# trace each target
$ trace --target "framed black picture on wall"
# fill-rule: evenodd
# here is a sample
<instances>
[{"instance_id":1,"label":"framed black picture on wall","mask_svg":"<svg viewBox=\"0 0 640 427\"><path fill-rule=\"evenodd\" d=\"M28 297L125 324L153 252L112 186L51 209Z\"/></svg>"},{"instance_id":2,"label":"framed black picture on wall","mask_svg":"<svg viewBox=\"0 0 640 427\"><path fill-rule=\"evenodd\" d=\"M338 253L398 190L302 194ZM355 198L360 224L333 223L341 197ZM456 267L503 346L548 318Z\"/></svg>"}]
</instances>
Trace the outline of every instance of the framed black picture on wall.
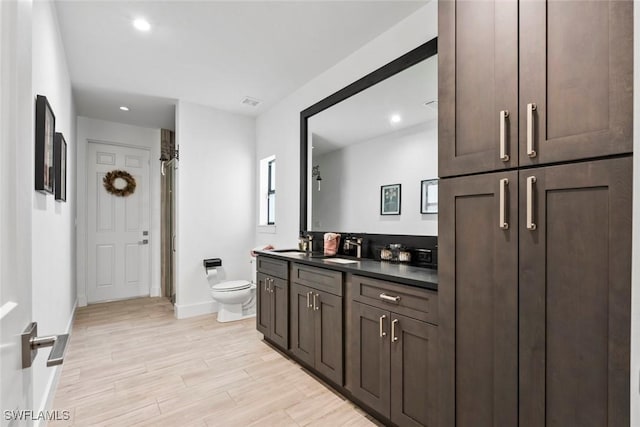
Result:
<instances>
[{"instance_id":1,"label":"framed black picture on wall","mask_svg":"<svg viewBox=\"0 0 640 427\"><path fill-rule=\"evenodd\" d=\"M380 209L380 215L400 215L401 211L401 184L394 184L392 185L385 185L381 186Z\"/></svg>"},{"instance_id":2,"label":"framed black picture on wall","mask_svg":"<svg viewBox=\"0 0 640 427\"><path fill-rule=\"evenodd\" d=\"M36 99L35 130L35 190L45 193L53 194L54 189L54 144L55 122L55 116L46 97L38 94Z\"/></svg>"},{"instance_id":3,"label":"framed black picture on wall","mask_svg":"<svg viewBox=\"0 0 640 427\"><path fill-rule=\"evenodd\" d=\"M55 200L60 201L66 201L67 185L67 145L62 133L56 132L54 138L54 158L55 180Z\"/></svg>"}]
</instances>

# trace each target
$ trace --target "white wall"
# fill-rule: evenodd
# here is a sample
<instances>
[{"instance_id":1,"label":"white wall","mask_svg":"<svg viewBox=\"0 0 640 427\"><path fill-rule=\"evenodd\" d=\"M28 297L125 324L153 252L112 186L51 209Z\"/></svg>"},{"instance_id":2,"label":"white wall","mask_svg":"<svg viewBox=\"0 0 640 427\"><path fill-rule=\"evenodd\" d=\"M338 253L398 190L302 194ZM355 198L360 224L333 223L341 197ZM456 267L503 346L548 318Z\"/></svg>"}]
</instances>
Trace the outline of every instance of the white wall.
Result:
<instances>
[{"instance_id":1,"label":"white wall","mask_svg":"<svg viewBox=\"0 0 640 427\"><path fill-rule=\"evenodd\" d=\"M437 235L437 214L420 214L421 189L420 180L437 178L438 157L437 152L437 120L428 122L330 152L322 156L314 156L314 165L319 165L322 178L321 191L317 191L317 183L313 180L311 192L313 196L312 217L312 229L316 231L341 231L395 234ZM401 215L380 216L380 186L391 184L401 184Z\"/></svg>"},{"instance_id":2,"label":"white wall","mask_svg":"<svg viewBox=\"0 0 640 427\"><path fill-rule=\"evenodd\" d=\"M255 193L255 120L251 118L181 101L177 107L176 140L180 150L177 178L177 243L178 251L176 317L181 318L217 311L216 307L211 298L202 262L204 258L222 257L221 280L251 279L251 267L249 263L249 253L254 244L254 223L256 215Z\"/></svg>"},{"instance_id":3,"label":"white wall","mask_svg":"<svg viewBox=\"0 0 640 427\"><path fill-rule=\"evenodd\" d=\"M76 232L74 223L76 203L75 188L76 160L75 155L75 124L76 118L69 73L55 9L54 2L34 1L33 6L33 35L32 87L34 100L37 94L46 96L56 117L55 129L64 135L67 145L67 202L56 202L53 195L47 195L34 191L32 185L30 191L32 198L32 258L33 320L38 322L38 335L61 334L69 329L76 302L75 245ZM33 367L34 410L46 409L54 389L59 368L46 368L48 349L40 350ZM33 162L31 168L33 174Z\"/></svg>"},{"instance_id":4,"label":"white wall","mask_svg":"<svg viewBox=\"0 0 640 427\"><path fill-rule=\"evenodd\" d=\"M77 122L77 141L78 175L77 186L78 214L77 263L78 289L78 302L81 307L87 304L86 288L87 278L87 231L87 205L87 146L90 141L109 144L124 145L150 150L150 208L151 212L149 236L150 254L150 296L161 296L160 247L160 164L160 155L161 133L160 129L147 128L100 120L79 116Z\"/></svg>"},{"instance_id":5,"label":"white wall","mask_svg":"<svg viewBox=\"0 0 640 427\"><path fill-rule=\"evenodd\" d=\"M367 74L437 36L437 1L431 1L419 10L308 83L259 116L256 123L257 151L253 169L258 169L259 160L270 155L276 155L277 163L277 183L276 228L274 232L263 233L260 227L256 227L259 219L255 215L253 224L256 231L256 242L260 245L271 243L278 247L296 247L299 230L299 177L300 169L299 160L300 150L299 119L301 111Z\"/></svg>"}]
</instances>

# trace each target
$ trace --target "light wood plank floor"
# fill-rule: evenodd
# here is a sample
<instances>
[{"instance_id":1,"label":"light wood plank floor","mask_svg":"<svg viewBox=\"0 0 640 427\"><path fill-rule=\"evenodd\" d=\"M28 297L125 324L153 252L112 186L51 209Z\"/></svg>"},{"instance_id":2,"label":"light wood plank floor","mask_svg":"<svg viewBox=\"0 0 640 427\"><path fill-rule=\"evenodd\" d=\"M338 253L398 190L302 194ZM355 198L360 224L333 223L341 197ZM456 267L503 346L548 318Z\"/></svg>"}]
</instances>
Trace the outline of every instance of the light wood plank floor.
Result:
<instances>
[{"instance_id":1,"label":"light wood plank floor","mask_svg":"<svg viewBox=\"0 0 640 427\"><path fill-rule=\"evenodd\" d=\"M339 396L307 373L298 365L265 344L255 329L255 319L224 324L216 322L214 314L176 321L171 303L162 298L146 298L100 304L78 309L54 402L53 409L70 411L71 419L65 422L51 422L50 426L74 425L79 426L109 425L190 426L362 426L379 425L351 403Z\"/></svg>"}]
</instances>

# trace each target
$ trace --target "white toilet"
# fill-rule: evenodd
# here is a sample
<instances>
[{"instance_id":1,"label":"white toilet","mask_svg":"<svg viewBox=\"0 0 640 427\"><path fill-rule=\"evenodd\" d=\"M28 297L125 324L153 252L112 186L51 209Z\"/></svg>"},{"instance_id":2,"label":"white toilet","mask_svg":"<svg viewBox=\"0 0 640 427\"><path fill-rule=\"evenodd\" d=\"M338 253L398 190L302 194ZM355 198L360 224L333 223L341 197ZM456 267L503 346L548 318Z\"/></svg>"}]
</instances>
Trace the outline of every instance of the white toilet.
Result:
<instances>
[{"instance_id":1,"label":"white toilet","mask_svg":"<svg viewBox=\"0 0 640 427\"><path fill-rule=\"evenodd\" d=\"M218 282L216 275L207 275L208 279L212 298L218 303L218 311L217 318L218 322L229 322L248 318L256 316L256 285L246 280L238 280Z\"/></svg>"}]
</instances>

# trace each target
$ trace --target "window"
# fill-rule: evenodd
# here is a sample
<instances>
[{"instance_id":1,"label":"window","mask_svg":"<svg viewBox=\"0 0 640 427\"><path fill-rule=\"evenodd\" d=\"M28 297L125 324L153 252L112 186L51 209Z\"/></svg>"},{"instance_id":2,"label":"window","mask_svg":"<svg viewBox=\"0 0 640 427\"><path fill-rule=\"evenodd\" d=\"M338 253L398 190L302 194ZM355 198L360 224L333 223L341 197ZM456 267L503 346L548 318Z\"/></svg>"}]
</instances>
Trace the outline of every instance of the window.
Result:
<instances>
[{"instance_id":1,"label":"window","mask_svg":"<svg viewBox=\"0 0 640 427\"><path fill-rule=\"evenodd\" d=\"M276 166L275 159L268 161L268 177L267 200L267 225L275 225L275 202L276 198L275 181L275 170Z\"/></svg>"},{"instance_id":2,"label":"window","mask_svg":"<svg viewBox=\"0 0 640 427\"><path fill-rule=\"evenodd\" d=\"M259 196L259 226L267 228L268 227L275 228L276 184L276 160L275 156L270 156L261 160L260 159L259 168L260 179Z\"/></svg>"}]
</instances>

